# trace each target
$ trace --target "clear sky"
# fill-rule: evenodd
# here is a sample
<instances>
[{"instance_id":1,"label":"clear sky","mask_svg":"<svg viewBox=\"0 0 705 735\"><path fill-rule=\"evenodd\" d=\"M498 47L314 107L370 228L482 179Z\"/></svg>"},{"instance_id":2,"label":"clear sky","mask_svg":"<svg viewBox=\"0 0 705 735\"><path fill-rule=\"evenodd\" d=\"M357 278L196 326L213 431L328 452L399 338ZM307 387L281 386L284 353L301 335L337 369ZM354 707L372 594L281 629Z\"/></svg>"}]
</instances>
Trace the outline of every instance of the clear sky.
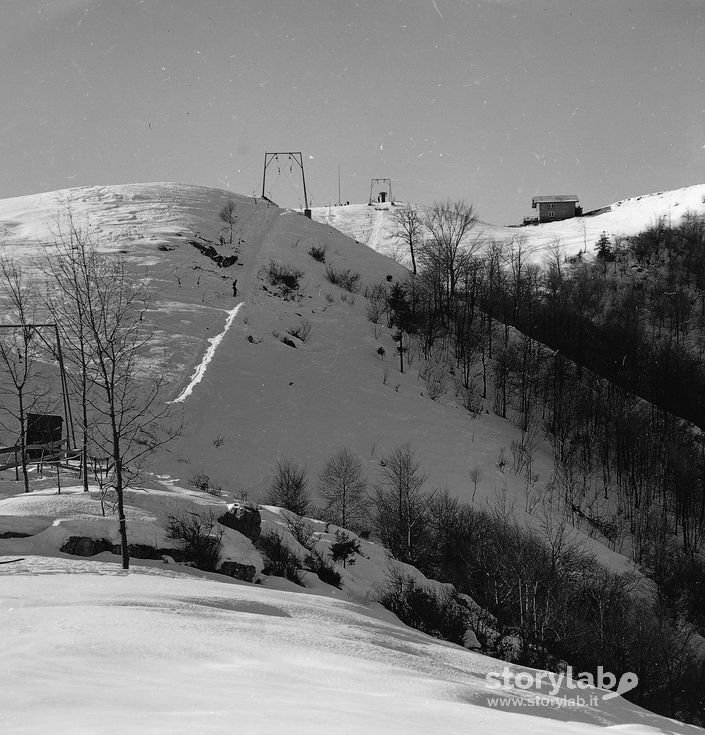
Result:
<instances>
[{"instance_id":1,"label":"clear sky","mask_svg":"<svg viewBox=\"0 0 705 735\"><path fill-rule=\"evenodd\" d=\"M482 220L499 224L519 222L530 210L533 194L576 193L587 211L625 197L705 182L705 0L296 0L0 0L0 198L88 184L173 181L220 187L245 195L261 192L265 151L302 151L308 192L314 206L337 202L339 166L342 201L368 201L371 178L392 178L394 198L421 204L448 197L473 201ZM268 169L268 193L282 205L297 206L302 202L300 182L283 162Z\"/></svg>"}]
</instances>

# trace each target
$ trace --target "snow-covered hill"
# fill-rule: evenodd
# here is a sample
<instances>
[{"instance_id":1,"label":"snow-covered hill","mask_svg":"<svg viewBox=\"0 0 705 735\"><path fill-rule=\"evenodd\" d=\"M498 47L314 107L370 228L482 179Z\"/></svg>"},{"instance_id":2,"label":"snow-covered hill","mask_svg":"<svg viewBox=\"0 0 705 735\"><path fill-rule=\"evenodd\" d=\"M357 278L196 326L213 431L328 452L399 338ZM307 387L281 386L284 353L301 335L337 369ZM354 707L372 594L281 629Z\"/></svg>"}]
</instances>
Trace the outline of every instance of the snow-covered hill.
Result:
<instances>
[{"instance_id":1,"label":"snow-covered hill","mask_svg":"<svg viewBox=\"0 0 705 735\"><path fill-rule=\"evenodd\" d=\"M705 215L705 183L675 190L642 195L620 201L604 207L592 214L552 223L515 227L495 225L480 221L473 232L486 240L510 240L522 238L534 260L542 261L557 241L567 258L585 250L592 254L596 242L604 231L611 239L633 235L656 223L661 217L668 223L677 224L686 212ZM408 254L391 235L394 229L390 213L392 206L387 204L319 207L312 210L312 215L315 220L332 226L381 253L407 261Z\"/></svg>"},{"instance_id":2,"label":"snow-covered hill","mask_svg":"<svg viewBox=\"0 0 705 735\"><path fill-rule=\"evenodd\" d=\"M155 329L153 356L170 383L163 400L183 399L174 405L174 421L183 422L182 434L158 458L156 470L184 483L195 474L204 473L230 493L248 492L255 501L262 497L277 458L286 457L308 467L312 485L327 458L344 445L361 457L371 481L375 480L383 454L409 441L416 449L432 483L468 500L471 493L468 469L478 463L484 474L475 499L483 504L508 483L496 465L497 453L518 434L510 423L488 413L473 420L454 397L455 387L449 384L447 395L432 402L419 375L421 360L413 353L406 373L400 374L389 329L368 322L363 294L351 294L326 280L326 266L360 273L361 288L405 277L405 268L332 228L252 198L234 197L227 191L167 183L106 187L88 187L0 201L0 229L4 230L3 247L28 265L44 257L44 246L53 242L67 208L101 249L125 252L139 274L148 277L155 298L148 315ZM238 253L237 265L221 269L190 244L197 234L217 241L222 225L217 212L229 198L234 198L238 217L233 244L218 249L224 254ZM262 274L272 260L301 271L300 298L283 300ZM311 326L307 342L294 339L295 349L280 340L305 320ZM316 262L309 253L311 246L326 247L326 263ZM537 471L548 479L551 461L546 453ZM230 320L231 312L242 302L238 315ZM232 281L237 280L238 296L233 296ZM383 360L377 351L381 345L387 352ZM200 383L193 383L200 366Z\"/></svg>"},{"instance_id":3,"label":"snow-covered hill","mask_svg":"<svg viewBox=\"0 0 705 735\"><path fill-rule=\"evenodd\" d=\"M41 279L42 262L65 227L68 213L103 252L122 252L152 291L153 303L144 317L155 329L151 360L170 382L162 398L172 406L172 420L184 426L179 436L155 457L151 480L128 497L130 532L135 542L162 544L165 517L175 508L229 504L246 492L254 502L262 499L277 459L288 458L307 467L312 491L325 460L344 446L361 457L370 485L378 479L385 454L408 441L416 450L429 485L482 506L499 503L524 523L533 524L522 481L496 461L519 435L513 424L486 411L473 418L462 406L451 381L446 393L431 401L424 381L421 356L412 352L405 373L400 373L389 328L369 322L362 290L406 277L405 268L331 226L257 200L220 190L169 183L82 188L0 201L0 251L22 262ZM27 560L0 565L0 598L11 683L0 694L11 732L41 732L50 722L55 732L133 732L230 731L235 725L247 732L312 731L349 726L350 732L503 732L519 724L538 732L589 732L594 726L619 725L621 732L696 732L649 714L618 699L605 707L549 708L546 718L489 705L484 676L499 663L402 628L372 601L386 562L383 552L367 549L372 562L348 573L341 593L312 581L306 594L282 581L249 586L144 561L126 576L114 568L115 556L105 551L96 563L72 559L58 550L70 534L115 540L116 526L99 515L95 500L77 492L57 496L50 480L33 482L34 493L26 498L6 471L0 483L0 561ZM224 538L226 558L262 569L255 549L235 531ZM627 559L577 530L569 530L614 570L633 568ZM284 296L267 276L272 261L299 272L297 290ZM182 489L199 473L224 489L221 501ZM327 267L359 274L361 293L349 293L326 278ZM218 241L224 230L217 213L231 199L236 209L233 243ZM549 482L553 464L546 446L537 450L534 466L540 484ZM224 268L198 246L207 239L218 255L238 258ZM384 222L374 220L368 238L381 243ZM475 466L481 471L476 494L467 473ZM265 523L278 524L278 511L265 510ZM311 248L325 249L325 264L311 257ZM305 325L306 340L291 335Z\"/></svg>"},{"instance_id":4,"label":"snow-covered hill","mask_svg":"<svg viewBox=\"0 0 705 735\"><path fill-rule=\"evenodd\" d=\"M148 279L154 298L146 317L154 327L153 363L169 381L163 400L172 402L172 420L183 430L154 460L154 474L184 485L197 474L206 474L232 498L246 492L253 501L262 500L277 460L285 457L306 467L314 495L319 472L330 456L344 446L360 457L370 485L378 480L384 455L408 442L428 477L428 488L448 489L452 495L482 507L499 502L514 508L522 522L535 523L524 511L527 501L522 478L504 471L497 458L521 437L517 428L488 409L474 418L463 408L451 379L444 394L432 401L422 376L425 361L412 350L404 374L400 373L390 329L369 322L362 293L352 294L329 282L325 268L347 269L360 274L360 289L405 277L405 268L330 227L258 199L234 196L227 191L175 184L136 184L104 187L86 187L0 201L0 227L6 232L2 247L27 265L48 256L67 209L101 249L125 252L137 273ZM222 269L192 245L197 234L216 242L223 227L217 212L232 198L237 216L233 245L217 246L220 254L238 254L237 264ZM302 272L298 297L283 299L269 283L265 271L273 260ZM550 481L553 464L549 446L539 446L533 463L540 486ZM631 566L623 556L582 535L583 541L616 571ZM288 332L305 323L311 331L305 343ZM318 262L308 253L312 246L326 248L326 263ZM481 477L475 490L468 474L478 467ZM13 437L6 429L0 443L11 444ZM232 282L237 280L238 295L233 297Z\"/></svg>"}]
</instances>

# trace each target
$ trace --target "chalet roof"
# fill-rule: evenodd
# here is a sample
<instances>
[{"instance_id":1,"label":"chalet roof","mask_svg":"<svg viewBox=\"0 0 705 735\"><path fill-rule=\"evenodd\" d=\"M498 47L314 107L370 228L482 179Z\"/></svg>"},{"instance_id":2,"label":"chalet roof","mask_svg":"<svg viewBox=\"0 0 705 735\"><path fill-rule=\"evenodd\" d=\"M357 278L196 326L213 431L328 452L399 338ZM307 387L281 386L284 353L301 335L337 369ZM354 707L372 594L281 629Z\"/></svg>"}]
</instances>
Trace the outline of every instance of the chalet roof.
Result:
<instances>
[{"instance_id":1,"label":"chalet roof","mask_svg":"<svg viewBox=\"0 0 705 735\"><path fill-rule=\"evenodd\" d=\"M532 198L532 207L535 207L537 203L558 202L578 202L580 198L575 195L569 194L560 194L556 195L552 195L536 196Z\"/></svg>"}]
</instances>

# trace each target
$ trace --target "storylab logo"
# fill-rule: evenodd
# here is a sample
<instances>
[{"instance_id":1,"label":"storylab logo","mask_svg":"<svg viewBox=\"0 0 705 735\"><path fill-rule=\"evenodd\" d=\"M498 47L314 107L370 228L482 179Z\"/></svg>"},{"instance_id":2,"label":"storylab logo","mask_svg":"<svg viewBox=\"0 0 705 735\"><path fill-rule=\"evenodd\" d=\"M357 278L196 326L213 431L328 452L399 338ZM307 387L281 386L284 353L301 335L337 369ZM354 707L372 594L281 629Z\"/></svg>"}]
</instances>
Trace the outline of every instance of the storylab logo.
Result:
<instances>
[{"instance_id":1,"label":"storylab logo","mask_svg":"<svg viewBox=\"0 0 705 735\"><path fill-rule=\"evenodd\" d=\"M626 672L619 678L599 665L595 676L589 672L581 672L574 678L572 666L568 666L565 672L558 673L543 671L513 671L506 665L501 672L490 672L486 674L487 689L507 692L519 690L536 692L538 697L532 700L525 697L506 697L493 700L493 706L526 706L540 704L547 706L597 706L600 698L598 692L592 692L587 697L579 694L589 689L602 689L601 700L607 701L634 689L638 684L638 676L632 672Z\"/></svg>"}]
</instances>

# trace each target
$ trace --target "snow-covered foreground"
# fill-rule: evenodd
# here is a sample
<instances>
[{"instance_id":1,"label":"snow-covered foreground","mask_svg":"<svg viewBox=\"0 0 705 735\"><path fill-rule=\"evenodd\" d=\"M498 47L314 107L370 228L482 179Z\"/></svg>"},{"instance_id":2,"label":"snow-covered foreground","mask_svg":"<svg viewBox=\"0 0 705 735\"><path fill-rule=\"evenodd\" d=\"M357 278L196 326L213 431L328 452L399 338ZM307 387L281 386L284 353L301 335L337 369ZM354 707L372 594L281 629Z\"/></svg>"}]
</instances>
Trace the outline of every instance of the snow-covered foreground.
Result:
<instances>
[{"instance_id":1,"label":"snow-covered foreground","mask_svg":"<svg viewBox=\"0 0 705 735\"><path fill-rule=\"evenodd\" d=\"M17 563L0 564L0 614L3 637L3 679L0 697L1 731L11 733L331 733L507 733L518 727L533 733L587 733L608 727L618 733L694 733L702 731L652 715L618 698L605 703L599 690L585 690L585 697L597 697L598 706L559 707L561 698L576 696L573 690L561 689L551 706L536 708L525 703L534 696L522 690L511 691L527 706L491 707L496 691L487 689L486 673L502 671L500 662L430 638L360 606L330 598L248 584L195 578L158 568L136 567L126 573L112 563L29 557Z\"/></svg>"},{"instance_id":2,"label":"snow-covered foreground","mask_svg":"<svg viewBox=\"0 0 705 735\"><path fill-rule=\"evenodd\" d=\"M260 550L239 532L226 528L220 557L255 567L255 584L159 560L133 560L129 572L119 566L119 557L107 551L87 559L60 551L71 536L118 541L116 519L102 516L96 488L86 495L79 487L65 487L60 495L52 487L28 494L11 494L0 500L0 626L3 636L0 700L0 731L11 733L269 733L273 732L422 733L502 733L523 726L536 733L585 733L608 726L627 733L694 733L703 731L658 717L618 697L606 699L602 690L580 690L545 680L539 688L489 687L487 676L501 677L507 664L406 628L376 601L393 565L424 587L445 588L408 565L393 561L383 547L361 539L354 565L336 565L341 577L340 589L324 583L312 572L300 572L304 587L264 574ZM163 528L170 513L221 513L233 506L229 502L165 481L161 488L128 492L127 512L130 543L174 546ZM304 551L288 530L292 515L276 507L259 506L263 534L274 530L301 559ZM307 518L317 552L326 557L335 529ZM534 672L511 666L512 672Z\"/></svg>"},{"instance_id":3,"label":"snow-covered foreground","mask_svg":"<svg viewBox=\"0 0 705 735\"><path fill-rule=\"evenodd\" d=\"M101 515L97 487L86 493L76 486L6 495L0 502L0 628L3 640L0 697L0 731L11 733L152 733L269 732L430 733L502 733L521 725L537 733L589 733L597 727L614 726L618 732L694 733L703 731L660 718L618 697L603 700L604 690L573 690L564 683L544 681L539 688L522 689L511 683L500 689L489 687L487 674L501 677L507 664L405 627L376 601L393 568L422 586L440 591L448 586L425 578L416 568L393 560L382 546L362 539L353 564L335 566L341 577L340 589L324 583L311 571L301 571L302 586L263 573L263 556L248 537L225 527L220 558L253 566L255 584L160 560L132 560L130 571L122 571L117 555L106 551L86 559L60 551L72 536L119 541L116 518ZM232 503L164 481L161 487L128 492L126 509L130 543L166 547L179 546L164 531L169 514L212 513L219 517ZM307 552L292 536L290 522L298 517L273 506L259 506L262 534L275 531L302 560ZM306 518L316 552L327 558L336 528ZM511 666L513 672L533 672Z\"/></svg>"}]
</instances>

